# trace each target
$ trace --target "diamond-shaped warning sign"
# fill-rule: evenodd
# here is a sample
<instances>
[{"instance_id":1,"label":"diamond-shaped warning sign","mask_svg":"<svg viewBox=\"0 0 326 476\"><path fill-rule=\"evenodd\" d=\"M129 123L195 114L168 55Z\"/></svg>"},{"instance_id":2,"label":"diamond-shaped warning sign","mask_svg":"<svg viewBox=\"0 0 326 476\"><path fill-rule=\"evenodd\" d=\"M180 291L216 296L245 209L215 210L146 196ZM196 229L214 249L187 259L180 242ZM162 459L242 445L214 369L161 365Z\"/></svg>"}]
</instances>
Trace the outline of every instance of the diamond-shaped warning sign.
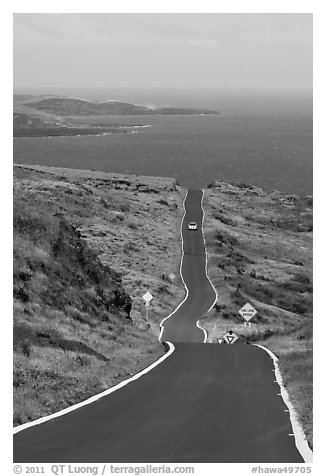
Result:
<instances>
[{"instance_id":1,"label":"diamond-shaped warning sign","mask_svg":"<svg viewBox=\"0 0 326 476\"><path fill-rule=\"evenodd\" d=\"M223 337L224 341L228 344L233 344L240 338L232 331L230 331L223 335Z\"/></svg>"},{"instance_id":2,"label":"diamond-shaped warning sign","mask_svg":"<svg viewBox=\"0 0 326 476\"><path fill-rule=\"evenodd\" d=\"M150 304L149 303L153 298L153 297L150 292L146 292L143 296L143 300L144 299L146 304Z\"/></svg>"},{"instance_id":3,"label":"diamond-shaped warning sign","mask_svg":"<svg viewBox=\"0 0 326 476\"><path fill-rule=\"evenodd\" d=\"M251 320L257 313L256 309L249 303L246 303L239 311L240 315L247 321Z\"/></svg>"}]
</instances>

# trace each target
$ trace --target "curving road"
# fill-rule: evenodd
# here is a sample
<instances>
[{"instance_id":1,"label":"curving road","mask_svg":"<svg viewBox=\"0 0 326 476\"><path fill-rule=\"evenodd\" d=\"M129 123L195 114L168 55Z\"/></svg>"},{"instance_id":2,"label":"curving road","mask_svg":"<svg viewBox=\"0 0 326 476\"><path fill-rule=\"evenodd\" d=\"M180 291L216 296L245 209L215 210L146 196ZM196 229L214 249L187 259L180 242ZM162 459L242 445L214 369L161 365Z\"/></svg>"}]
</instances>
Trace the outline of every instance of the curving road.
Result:
<instances>
[{"instance_id":1,"label":"curving road","mask_svg":"<svg viewBox=\"0 0 326 476\"><path fill-rule=\"evenodd\" d=\"M186 301L167 319L163 323L164 329L161 336L161 341L178 342L192 342L203 343L205 338L204 332L195 325L198 320L214 303L216 299L216 293L209 281L206 272L206 253L202 231L201 227L203 218L203 213L201 204L203 193L201 190L189 190L184 204L185 212L184 218L182 222L183 252L182 267L182 273L183 279L188 290L188 295ZM198 224L198 230L188 230L188 224L191 220Z\"/></svg>"},{"instance_id":2,"label":"curving road","mask_svg":"<svg viewBox=\"0 0 326 476\"><path fill-rule=\"evenodd\" d=\"M205 334L196 326L196 322L214 303L216 295L206 275L206 259L203 237L200 229L194 232L187 231L187 223L194 220L201 225L202 217L201 201L202 191L189 190L185 203L186 214L183 221L184 254L182 265L182 275L189 292L188 297L172 316L163 322L162 340L173 342L176 349L170 356L147 374L111 394L66 415L16 433L14 437L14 462L79 462L83 463L100 462L207 462L292 463L304 461L296 446L287 408L279 395L279 386L275 382L274 365L268 354L258 347L243 344L227 345L203 344Z\"/></svg>"}]
</instances>

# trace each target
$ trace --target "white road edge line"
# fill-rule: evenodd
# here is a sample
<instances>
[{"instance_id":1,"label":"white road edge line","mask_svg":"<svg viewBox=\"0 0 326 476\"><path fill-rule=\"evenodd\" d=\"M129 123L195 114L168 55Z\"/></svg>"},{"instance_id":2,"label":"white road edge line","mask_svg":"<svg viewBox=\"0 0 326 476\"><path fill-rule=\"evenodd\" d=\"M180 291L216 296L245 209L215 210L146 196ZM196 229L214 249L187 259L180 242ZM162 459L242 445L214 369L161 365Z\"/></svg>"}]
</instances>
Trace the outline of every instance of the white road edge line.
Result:
<instances>
[{"instance_id":1,"label":"white road edge line","mask_svg":"<svg viewBox=\"0 0 326 476\"><path fill-rule=\"evenodd\" d=\"M129 378L110 388L79 403L66 408L62 410L47 416L43 417L31 422L26 423L13 428L13 434L15 434L30 427L35 426L56 418L60 417L64 415L96 401L118 390L133 381L138 379L161 363L173 353L175 349L174 345L170 342L166 342L169 346L169 351L161 357L156 361L141 371Z\"/></svg>"},{"instance_id":2,"label":"white road edge line","mask_svg":"<svg viewBox=\"0 0 326 476\"><path fill-rule=\"evenodd\" d=\"M184 213L181 221L180 228L180 232L182 244L182 256L181 256L179 272L181 278L186 291L186 295L182 302L176 307L172 313L171 313L161 321L160 326L161 329L159 337L159 341L161 341L162 335L164 331L164 328L163 323L168 319L174 314L177 312L177 311L187 299L189 294L189 291L185 282L183 278L182 271L182 267L184 256L184 244L182 230L184 219L186 214L185 203L186 199L188 195L188 188L187 191L183 201L183 205Z\"/></svg>"},{"instance_id":3,"label":"white road edge line","mask_svg":"<svg viewBox=\"0 0 326 476\"><path fill-rule=\"evenodd\" d=\"M267 352L273 361L275 369L275 374L277 382L280 387L281 395L285 404L288 408L291 423L295 440L295 444L298 450L306 463L311 463L313 460L313 454L309 446L305 435L302 427L298 419L297 414L290 400L287 390L285 389L281 373L279 367L278 363L278 359L274 353L267 348L261 345L253 344Z\"/></svg>"},{"instance_id":4,"label":"white road edge line","mask_svg":"<svg viewBox=\"0 0 326 476\"><path fill-rule=\"evenodd\" d=\"M200 326L199 321L198 319L196 322L196 326L201 330L203 331L204 335L204 343L207 343L208 335L206 329Z\"/></svg>"}]
</instances>

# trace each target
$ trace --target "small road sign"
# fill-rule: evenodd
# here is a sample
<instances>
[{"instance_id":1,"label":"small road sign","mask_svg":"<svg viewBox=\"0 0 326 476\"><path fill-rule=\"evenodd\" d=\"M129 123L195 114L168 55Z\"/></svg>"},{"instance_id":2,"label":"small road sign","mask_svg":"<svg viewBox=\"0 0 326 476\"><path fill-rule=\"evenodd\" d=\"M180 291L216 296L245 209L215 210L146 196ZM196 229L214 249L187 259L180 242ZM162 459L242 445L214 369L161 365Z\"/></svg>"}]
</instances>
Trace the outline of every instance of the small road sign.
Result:
<instances>
[{"instance_id":1,"label":"small road sign","mask_svg":"<svg viewBox=\"0 0 326 476\"><path fill-rule=\"evenodd\" d=\"M244 326L250 328L251 327L251 323L246 321L245 323L244 321Z\"/></svg>"},{"instance_id":2,"label":"small road sign","mask_svg":"<svg viewBox=\"0 0 326 476\"><path fill-rule=\"evenodd\" d=\"M221 337L217 339L217 343L219 344L223 344L224 340L223 337Z\"/></svg>"},{"instance_id":3,"label":"small road sign","mask_svg":"<svg viewBox=\"0 0 326 476\"><path fill-rule=\"evenodd\" d=\"M150 292L147 291L143 296L144 302L145 300L146 312L146 319L148 319L149 306L150 302L153 298L153 297Z\"/></svg>"},{"instance_id":4,"label":"small road sign","mask_svg":"<svg viewBox=\"0 0 326 476\"><path fill-rule=\"evenodd\" d=\"M177 276L173 273L170 273L168 276L168 277L172 283L173 283L176 277Z\"/></svg>"},{"instance_id":5,"label":"small road sign","mask_svg":"<svg viewBox=\"0 0 326 476\"><path fill-rule=\"evenodd\" d=\"M145 304L148 305L149 305L149 303L153 298L153 297L150 292L146 292L143 296L144 301L145 299Z\"/></svg>"},{"instance_id":6,"label":"small road sign","mask_svg":"<svg viewBox=\"0 0 326 476\"><path fill-rule=\"evenodd\" d=\"M246 303L239 311L240 315L247 321L251 320L257 313L257 312L253 306L249 303Z\"/></svg>"},{"instance_id":7,"label":"small road sign","mask_svg":"<svg viewBox=\"0 0 326 476\"><path fill-rule=\"evenodd\" d=\"M233 344L240 338L232 331L228 331L223 337L224 341L228 344Z\"/></svg>"}]
</instances>

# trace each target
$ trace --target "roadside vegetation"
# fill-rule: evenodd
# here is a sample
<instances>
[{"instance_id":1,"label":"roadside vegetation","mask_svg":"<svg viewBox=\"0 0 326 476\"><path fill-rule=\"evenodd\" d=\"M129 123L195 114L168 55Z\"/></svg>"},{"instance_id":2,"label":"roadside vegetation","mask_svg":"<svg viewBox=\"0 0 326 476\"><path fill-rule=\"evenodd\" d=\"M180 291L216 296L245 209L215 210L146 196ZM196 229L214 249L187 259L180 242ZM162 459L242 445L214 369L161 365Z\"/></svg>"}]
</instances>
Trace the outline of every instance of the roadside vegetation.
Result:
<instances>
[{"instance_id":1,"label":"roadside vegetation","mask_svg":"<svg viewBox=\"0 0 326 476\"><path fill-rule=\"evenodd\" d=\"M208 253L208 273L218 293L219 298L214 308L201 319L201 325L207 329L210 342L214 342L227 331L232 330L244 341L264 345L278 356L283 379L303 427L312 448L312 304L313 283L312 278L312 234L313 226L312 196L285 195L276 191L267 192L249 185L220 181L211 184L205 192L204 208L205 212L204 228ZM252 320L250 327L244 327L244 321L238 312L249 301L258 312Z\"/></svg>"},{"instance_id":2,"label":"roadside vegetation","mask_svg":"<svg viewBox=\"0 0 326 476\"><path fill-rule=\"evenodd\" d=\"M167 276L172 271L177 277L181 251L179 229L182 212L183 191L174 184L173 180L125 176L74 170L27 166L15 166L14 175L14 424L18 425L54 412L85 399L114 385L144 368L165 353L163 347L158 343L159 323L183 298L184 290L179 276L172 285ZM142 296L148 289L154 297L147 320Z\"/></svg>"}]
</instances>

